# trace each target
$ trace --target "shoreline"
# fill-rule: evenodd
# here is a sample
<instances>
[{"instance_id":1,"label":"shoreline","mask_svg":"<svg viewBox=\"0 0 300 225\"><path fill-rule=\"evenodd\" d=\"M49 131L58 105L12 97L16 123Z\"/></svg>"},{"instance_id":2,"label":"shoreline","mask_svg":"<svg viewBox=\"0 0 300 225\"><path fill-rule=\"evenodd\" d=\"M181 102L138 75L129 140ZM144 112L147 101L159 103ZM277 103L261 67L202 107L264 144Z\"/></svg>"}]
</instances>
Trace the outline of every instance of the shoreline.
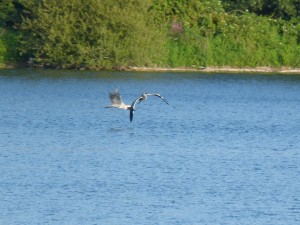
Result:
<instances>
[{"instance_id":1,"label":"shoreline","mask_svg":"<svg viewBox=\"0 0 300 225\"><path fill-rule=\"evenodd\" d=\"M269 74L273 73L288 74L300 74L300 68L282 67L277 68L265 66L266 67L253 67L255 68L249 67L239 68L226 66L222 67L180 67L175 68L169 67L142 67L131 66L127 67L120 67L116 69L112 69L111 71L117 71L140 72L192 72L215 73L242 73L240 72L247 73L262 73ZM10 64L4 65L0 65L0 70L3 69L37 69L35 68L22 65L18 65ZM80 68L78 69L66 69L69 70L81 70L100 71L99 69L85 68ZM36 68L39 69L44 69L42 68Z\"/></svg>"},{"instance_id":2,"label":"shoreline","mask_svg":"<svg viewBox=\"0 0 300 225\"><path fill-rule=\"evenodd\" d=\"M216 73L222 73L220 72L229 73L238 73L242 72L249 73L272 73L293 74L300 74L300 68L294 68L284 67L280 68L264 67L258 67L254 68L248 67L243 68L227 67L212 67L190 68L181 67L177 68L155 67L129 67L124 69L125 71L144 72L195 72Z\"/></svg>"}]
</instances>

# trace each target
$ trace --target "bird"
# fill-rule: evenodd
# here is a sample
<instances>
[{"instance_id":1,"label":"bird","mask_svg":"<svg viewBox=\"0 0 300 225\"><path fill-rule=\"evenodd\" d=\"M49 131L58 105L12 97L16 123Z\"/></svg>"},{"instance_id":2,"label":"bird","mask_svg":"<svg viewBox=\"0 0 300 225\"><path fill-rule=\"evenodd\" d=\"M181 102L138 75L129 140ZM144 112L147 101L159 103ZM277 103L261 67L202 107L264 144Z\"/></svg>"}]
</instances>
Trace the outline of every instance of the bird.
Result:
<instances>
[{"instance_id":1,"label":"bird","mask_svg":"<svg viewBox=\"0 0 300 225\"><path fill-rule=\"evenodd\" d=\"M109 93L109 97L111 101L111 106L106 106L106 108L117 108L127 110L131 111L130 112L129 116L130 118L130 122L132 122L133 118L133 114L135 110L136 106L136 104L140 104L142 101L146 101L149 95L150 96L155 96L161 98L165 103L169 105L169 104L160 94L156 93L144 93L137 98L129 105L125 104L122 100L122 98L118 90L117 89L112 92Z\"/></svg>"}]
</instances>

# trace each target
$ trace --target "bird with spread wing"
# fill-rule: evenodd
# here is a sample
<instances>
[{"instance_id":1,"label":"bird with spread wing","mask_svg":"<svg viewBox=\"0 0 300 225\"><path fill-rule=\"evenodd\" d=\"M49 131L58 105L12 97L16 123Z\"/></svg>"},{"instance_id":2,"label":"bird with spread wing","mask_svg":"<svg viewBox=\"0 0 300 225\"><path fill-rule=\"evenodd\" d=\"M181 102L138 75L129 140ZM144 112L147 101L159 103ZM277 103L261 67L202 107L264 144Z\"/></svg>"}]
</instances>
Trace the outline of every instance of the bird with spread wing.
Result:
<instances>
[{"instance_id":1,"label":"bird with spread wing","mask_svg":"<svg viewBox=\"0 0 300 225\"><path fill-rule=\"evenodd\" d=\"M111 106L107 106L106 108L118 108L126 110L130 110L130 122L132 122L133 118L133 114L135 110L136 106L136 104L138 104L143 101L147 100L148 96L155 96L160 98L167 104L169 104L160 94L156 93L144 93L132 102L131 105L124 104L124 103L118 90L115 90L109 94L109 97L111 101Z\"/></svg>"}]
</instances>

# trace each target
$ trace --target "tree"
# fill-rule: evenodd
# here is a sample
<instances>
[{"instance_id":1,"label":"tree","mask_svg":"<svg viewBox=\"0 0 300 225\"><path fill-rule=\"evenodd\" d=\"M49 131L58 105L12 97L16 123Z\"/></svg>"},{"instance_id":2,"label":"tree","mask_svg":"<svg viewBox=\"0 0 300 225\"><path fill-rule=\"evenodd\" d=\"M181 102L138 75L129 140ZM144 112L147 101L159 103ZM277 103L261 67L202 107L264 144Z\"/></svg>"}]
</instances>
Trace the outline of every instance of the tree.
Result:
<instances>
[{"instance_id":1,"label":"tree","mask_svg":"<svg viewBox=\"0 0 300 225\"><path fill-rule=\"evenodd\" d=\"M11 27L19 17L18 18L17 10L14 4L13 0L0 0L0 26L3 27Z\"/></svg>"},{"instance_id":2,"label":"tree","mask_svg":"<svg viewBox=\"0 0 300 225\"><path fill-rule=\"evenodd\" d=\"M58 67L80 67L107 68L134 65L145 65L155 62L159 63L164 53L163 49L163 44L164 36L155 27L147 11L150 4L150 0L145 1L133 0L118 0L114 1L106 0L47 0L39 1L35 0L36 4L31 6L31 14L25 17L21 27L24 34L22 49L23 54L34 57L34 62L43 66ZM19 0L28 8L27 0Z\"/></svg>"}]
</instances>

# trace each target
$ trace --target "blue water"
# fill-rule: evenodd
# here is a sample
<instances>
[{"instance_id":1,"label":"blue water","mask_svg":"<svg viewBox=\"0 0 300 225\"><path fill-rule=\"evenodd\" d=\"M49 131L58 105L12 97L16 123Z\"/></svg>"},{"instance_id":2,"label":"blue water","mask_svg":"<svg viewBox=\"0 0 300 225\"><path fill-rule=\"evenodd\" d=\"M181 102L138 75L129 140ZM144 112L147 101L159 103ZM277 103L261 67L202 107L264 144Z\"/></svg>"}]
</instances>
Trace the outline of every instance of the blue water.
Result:
<instances>
[{"instance_id":1,"label":"blue water","mask_svg":"<svg viewBox=\"0 0 300 225\"><path fill-rule=\"evenodd\" d=\"M48 70L0 70L0 225L44 224L89 225L93 224L122 225L174 225L230 224L245 225L300 225L300 76L290 75L166 73L91 72ZM125 103L130 103L143 92L159 92L171 105L168 105L155 96L138 105L131 124L128 111L103 108L109 104L108 92L119 88Z\"/></svg>"}]
</instances>

